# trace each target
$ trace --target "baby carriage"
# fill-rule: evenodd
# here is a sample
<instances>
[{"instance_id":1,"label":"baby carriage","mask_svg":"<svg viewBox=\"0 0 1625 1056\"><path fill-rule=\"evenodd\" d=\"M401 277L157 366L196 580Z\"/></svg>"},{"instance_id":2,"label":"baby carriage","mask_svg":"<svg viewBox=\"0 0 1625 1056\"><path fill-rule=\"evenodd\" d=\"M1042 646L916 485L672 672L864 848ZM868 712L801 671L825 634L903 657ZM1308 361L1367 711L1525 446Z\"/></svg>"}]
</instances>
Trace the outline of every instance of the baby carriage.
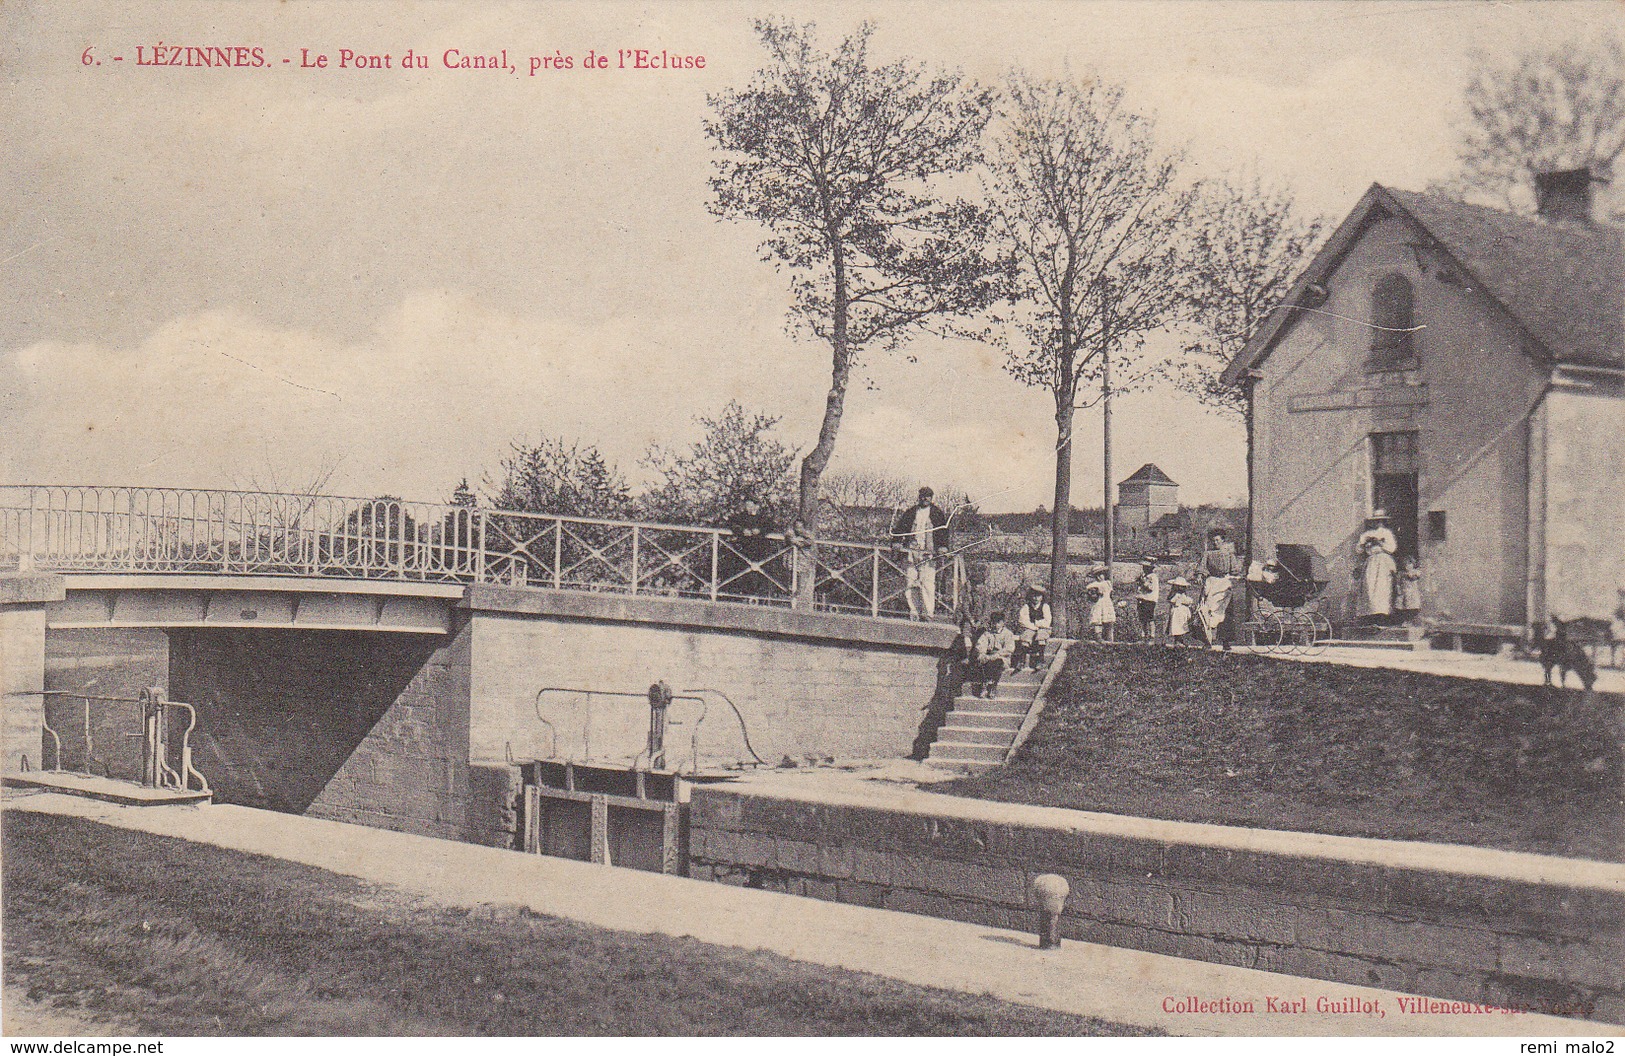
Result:
<instances>
[{"instance_id":1,"label":"baby carriage","mask_svg":"<svg viewBox=\"0 0 1625 1056\"><path fill-rule=\"evenodd\" d=\"M1333 632L1331 622L1313 606L1329 583L1324 557L1311 545L1283 543L1276 546L1276 557L1249 572L1248 580L1254 594L1265 603L1250 626L1254 645L1267 652L1296 653L1302 655L1317 655L1325 650Z\"/></svg>"}]
</instances>

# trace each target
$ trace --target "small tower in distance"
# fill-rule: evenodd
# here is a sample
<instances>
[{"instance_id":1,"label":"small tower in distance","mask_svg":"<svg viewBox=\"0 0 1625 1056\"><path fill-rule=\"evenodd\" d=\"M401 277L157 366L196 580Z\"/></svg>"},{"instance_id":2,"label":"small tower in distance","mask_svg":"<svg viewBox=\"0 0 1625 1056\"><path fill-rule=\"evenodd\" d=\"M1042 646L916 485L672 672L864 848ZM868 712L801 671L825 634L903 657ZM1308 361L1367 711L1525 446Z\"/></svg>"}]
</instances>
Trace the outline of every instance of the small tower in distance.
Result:
<instances>
[{"instance_id":1,"label":"small tower in distance","mask_svg":"<svg viewBox=\"0 0 1625 1056\"><path fill-rule=\"evenodd\" d=\"M1148 463L1118 485L1117 523L1119 527L1137 537L1164 516L1178 512L1178 485L1154 464Z\"/></svg>"}]
</instances>

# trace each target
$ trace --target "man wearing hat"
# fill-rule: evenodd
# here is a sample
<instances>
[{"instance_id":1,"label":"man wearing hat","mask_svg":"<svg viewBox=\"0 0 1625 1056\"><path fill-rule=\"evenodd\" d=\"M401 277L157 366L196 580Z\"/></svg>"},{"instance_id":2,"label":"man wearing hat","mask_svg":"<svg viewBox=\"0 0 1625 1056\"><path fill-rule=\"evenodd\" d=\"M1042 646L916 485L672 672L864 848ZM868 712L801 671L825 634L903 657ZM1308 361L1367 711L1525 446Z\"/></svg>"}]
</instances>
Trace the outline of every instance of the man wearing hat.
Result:
<instances>
[{"instance_id":1,"label":"man wearing hat","mask_svg":"<svg viewBox=\"0 0 1625 1056\"><path fill-rule=\"evenodd\" d=\"M1140 578L1136 595L1137 610L1143 639L1152 642L1156 637L1156 610L1160 597L1160 579L1156 569L1156 562L1148 558L1142 562L1142 574Z\"/></svg>"},{"instance_id":2,"label":"man wearing hat","mask_svg":"<svg viewBox=\"0 0 1625 1056\"><path fill-rule=\"evenodd\" d=\"M1359 574L1363 579L1365 613L1379 621L1384 621L1391 615L1396 567L1397 538L1389 526L1386 511L1379 508L1374 511L1356 545L1356 555L1364 566Z\"/></svg>"},{"instance_id":3,"label":"man wearing hat","mask_svg":"<svg viewBox=\"0 0 1625 1056\"><path fill-rule=\"evenodd\" d=\"M905 594L913 619L933 619L935 612L937 571L939 559L951 550L947 514L933 502L934 492L930 487L920 487L916 506L901 512L892 524L891 535L894 545L901 545L908 554Z\"/></svg>"},{"instance_id":4,"label":"man wearing hat","mask_svg":"<svg viewBox=\"0 0 1625 1056\"><path fill-rule=\"evenodd\" d=\"M1047 601L1047 591L1042 585L1035 585L1029 587L1025 601L1018 609L1017 615L1018 637L1011 669L1013 673L1022 670L1024 660L1029 669L1037 671L1043 661L1046 644L1050 637L1053 623L1051 608Z\"/></svg>"}]
</instances>

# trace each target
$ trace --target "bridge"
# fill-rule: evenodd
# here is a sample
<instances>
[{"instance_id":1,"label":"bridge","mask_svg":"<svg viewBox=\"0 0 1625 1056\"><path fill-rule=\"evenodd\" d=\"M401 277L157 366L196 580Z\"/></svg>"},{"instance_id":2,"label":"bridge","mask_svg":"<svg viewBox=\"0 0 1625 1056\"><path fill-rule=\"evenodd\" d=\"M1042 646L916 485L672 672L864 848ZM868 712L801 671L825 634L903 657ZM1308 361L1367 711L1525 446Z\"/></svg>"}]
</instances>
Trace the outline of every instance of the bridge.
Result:
<instances>
[{"instance_id":1,"label":"bridge","mask_svg":"<svg viewBox=\"0 0 1625 1056\"><path fill-rule=\"evenodd\" d=\"M117 771L107 752L134 750L127 703L155 685L196 709L195 765L221 800L485 842L510 842L517 765L533 758L631 766L645 748L649 708L636 695L657 679L680 691L671 719L689 770L746 765L762 760L899 756L921 751L949 699L938 656L951 635L946 625L912 622L906 600L907 556L887 542L737 540L725 529L562 516L398 500L255 492L97 487L0 486L0 630L5 698L5 769L62 765ZM937 571L941 617L953 612L964 585L963 566L952 558Z\"/></svg>"},{"instance_id":2,"label":"bridge","mask_svg":"<svg viewBox=\"0 0 1625 1056\"><path fill-rule=\"evenodd\" d=\"M877 618L906 618L907 557L893 544L825 541L798 548L780 534L750 547L721 528L619 521L404 501L265 492L131 488L0 486L0 568L67 573L86 590L240 590L251 580L389 583L387 590L334 587L330 592L379 596L452 596L456 589L412 591L405 584L486 584L774 606ZM964 576L957 556L937 572L945 612L956 608ZM209 612L181 606L166 623L209 622ZM137 576L214 576L207 584L129 578ZM247 589L321 592L317 586L283 587L256 583ZM143 614L127 618L162 621L164 616ZM114 606L105 622L121 619Z\"/></svg>"}]
</instances>

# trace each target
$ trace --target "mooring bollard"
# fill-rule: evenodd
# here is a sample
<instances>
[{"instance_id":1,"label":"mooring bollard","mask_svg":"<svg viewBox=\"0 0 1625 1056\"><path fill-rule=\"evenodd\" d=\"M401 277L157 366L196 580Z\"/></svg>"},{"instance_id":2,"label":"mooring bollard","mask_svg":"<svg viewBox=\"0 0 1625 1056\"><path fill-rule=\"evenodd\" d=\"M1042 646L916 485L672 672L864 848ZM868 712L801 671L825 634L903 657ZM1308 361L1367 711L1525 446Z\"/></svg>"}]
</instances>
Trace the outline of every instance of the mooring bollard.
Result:
<instances>
[{"instance_id":1,"label":"mooring bollard","mask_svg":"<svg viewBox=\"0 0 1625 1056\"><path fill-rule=\"evenodd\" d=\"M1070 890L1069 882L1062 876L1055 874L1042 874L1033 880L1032 891L1040 909L1039 940L1039 949L1057 948L1061 944L1060 925L1062 915Z\"/></svg>"}]
</instances>

